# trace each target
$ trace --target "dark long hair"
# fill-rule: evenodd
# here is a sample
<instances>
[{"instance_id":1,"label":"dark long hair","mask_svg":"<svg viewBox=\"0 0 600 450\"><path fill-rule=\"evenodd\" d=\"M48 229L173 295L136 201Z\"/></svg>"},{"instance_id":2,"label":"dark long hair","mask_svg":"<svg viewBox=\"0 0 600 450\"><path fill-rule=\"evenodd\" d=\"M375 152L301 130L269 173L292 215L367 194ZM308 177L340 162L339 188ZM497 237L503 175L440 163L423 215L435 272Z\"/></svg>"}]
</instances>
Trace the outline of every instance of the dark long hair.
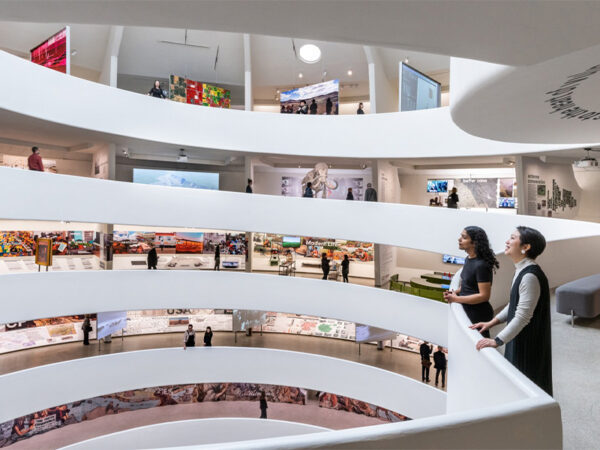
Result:
<instances>
[{"instance_id":1,"label":"dark long hair","mask_svg":"<svg viewBox=\"0 0 600 450\"><path fill-rule=\"evenodd\" d=\"M489 267L495 273L496 269L499 268L499 264L490 245L486 232L482 228L475 226L465 227L465 231L469 236L475 247L475 252L478 257L484 260Z\"/></svg>"}]
</instances>

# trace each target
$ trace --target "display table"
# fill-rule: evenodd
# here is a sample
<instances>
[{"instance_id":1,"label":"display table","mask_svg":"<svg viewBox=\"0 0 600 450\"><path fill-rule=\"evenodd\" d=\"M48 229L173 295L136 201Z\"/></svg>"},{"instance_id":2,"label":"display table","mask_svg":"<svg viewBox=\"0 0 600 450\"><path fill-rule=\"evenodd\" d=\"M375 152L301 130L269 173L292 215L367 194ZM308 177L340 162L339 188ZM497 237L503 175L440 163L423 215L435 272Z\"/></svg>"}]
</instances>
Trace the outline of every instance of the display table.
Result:
<instances>
[{"instance_id":1,"label":"display table","mask_svg":"<svg viewBox=\"0 0 600 450\"><path fill-rule=\"evenodd\" d=\"M418 277L414 277L410 279L410 283L411 287L428 289L441 292L445 291L449 289L449 284L442 284L434 283L430 282L423 278Z\"/></svg>"},{"instance_id":2,"label":"display table","mask_svg":"<svg viewBox=\"0 0 600 450\"><path fill-rule=\"evenodd\" d=\"M445 275L437 273L429 273L421 275L421 279L422 278L428 282L436 284L449 284L454 274Z\"/></svg>"}]
</instances>

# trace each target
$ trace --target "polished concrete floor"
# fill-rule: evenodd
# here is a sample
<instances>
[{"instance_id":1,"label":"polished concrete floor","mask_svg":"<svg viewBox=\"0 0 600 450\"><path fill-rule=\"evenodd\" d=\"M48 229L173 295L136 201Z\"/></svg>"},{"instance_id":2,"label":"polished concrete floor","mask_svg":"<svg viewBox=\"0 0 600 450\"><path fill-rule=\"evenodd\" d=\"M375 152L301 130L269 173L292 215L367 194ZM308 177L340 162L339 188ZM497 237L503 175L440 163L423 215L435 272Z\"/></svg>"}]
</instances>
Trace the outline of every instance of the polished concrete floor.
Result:
<instances>
[{"instance_id":1,"label":"polished concrete floor","mask_svg":"<svg viewBox=\"0 0 600 450\"><path fill-rule=\"evenodd\" d=\"M596 449L600 448L598 440L598 428L600 424L600 383L598 379L598 367L600 367L600 317L590 319L576 318L574 328L570 324L570 316L556 313L554 299L551 307L552 335L553 381L554 397L559 403L561 408L563 425L563 438L564 448L571 450Z\"/></svg>"},{"instance_id":2,"label":"polished concrete floor","mask_svg":"<svg viewBox=\"0 0 600 450\"><path fill-rule=\"evenodd\" d=\"M233 332L214 332L213 346L238 346L272 348L312 353L344 359L374 366L420 380L421 374L420 356L415 353L399 350L392 351L388 348L379 352L375 345L365 344L359 345L354 342L339 339L272 333L261 334L255 331L250 338L241 332L237 332L237 344ZM109 345L91 340L91 345L85 346L80 342L57 345L26 350L0 355L0 374L12 372L36 366L84 357L128 351L182 346L183 333L171 333L127 337L123 339L116 337Z\"/></svg>"}]
</instances>

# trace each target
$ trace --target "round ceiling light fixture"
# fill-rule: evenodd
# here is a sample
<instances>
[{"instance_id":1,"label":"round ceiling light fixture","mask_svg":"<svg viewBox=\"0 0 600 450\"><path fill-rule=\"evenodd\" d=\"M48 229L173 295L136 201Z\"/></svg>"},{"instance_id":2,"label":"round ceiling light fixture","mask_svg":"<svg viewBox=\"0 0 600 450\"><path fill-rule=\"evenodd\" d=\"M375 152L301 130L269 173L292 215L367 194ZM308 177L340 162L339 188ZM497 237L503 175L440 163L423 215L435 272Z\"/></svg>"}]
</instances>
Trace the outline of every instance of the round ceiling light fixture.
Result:
<instances>
[{"instance_id":1,"label":"round ceiling light fixture","mask_svg":"<svg viewBox=\"0 0 600 450\"><path fill-rule=\"evenodd\" d=\"M298 78L303 78L303 75L301 71L298 75Z\"/></svg>"},{"instance_id":2,"label":"round ceiling light fixture","mask_svg":"<svg viewBox=\"0 0 600 450\"><path fill-rule=\"evenodd\" d=\"M350 68L347 72L348 77L349 76L352 76L353 74L352 68L351 70Z\"/></svg>"},{"instance_id":3,"label":"round ceiling light fixture","mask_svg":"<svg viewBox=\"0 0 600 450\"><path fill-rule=\"evenodd\" d=\"M300 47L298 54L300 60L308 64L313 64L318 62L321 58L321 51L319 47L313 44L305 44Z\"/></svg>"}]
</instances>

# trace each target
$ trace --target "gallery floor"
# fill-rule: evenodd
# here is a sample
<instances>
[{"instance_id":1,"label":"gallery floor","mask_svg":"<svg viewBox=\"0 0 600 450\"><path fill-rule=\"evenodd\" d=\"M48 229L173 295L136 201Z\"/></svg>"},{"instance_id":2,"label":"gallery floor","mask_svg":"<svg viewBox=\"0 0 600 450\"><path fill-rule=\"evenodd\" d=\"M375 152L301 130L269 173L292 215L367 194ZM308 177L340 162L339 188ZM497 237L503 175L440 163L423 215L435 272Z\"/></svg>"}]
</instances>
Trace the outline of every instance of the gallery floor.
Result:
<instances>
[{"instance_id":1,"label":"gallery floor","mask_svg":"<svg viewBox=\"0 0 600 450\"><path fill-rule=\"evenodd\" d=\"M63 428L51 431L17 442L9 447L12 450L29 450L54 449L106 434L148 425L171 421L223 417L240 417L257 418L260 414L257 402L243 401L229 401L225 402L212 402L167 406L127 412L102 417L67 426ZM268 415L270 419L285 420L309 424L332 429L337 429L386 424L378 419L343 411L320 408L314 398L305 405L298 405L278 403L268 403ZM203 444L203 437L198 435L198 442Z\"/></svg>"}]
</instances>

